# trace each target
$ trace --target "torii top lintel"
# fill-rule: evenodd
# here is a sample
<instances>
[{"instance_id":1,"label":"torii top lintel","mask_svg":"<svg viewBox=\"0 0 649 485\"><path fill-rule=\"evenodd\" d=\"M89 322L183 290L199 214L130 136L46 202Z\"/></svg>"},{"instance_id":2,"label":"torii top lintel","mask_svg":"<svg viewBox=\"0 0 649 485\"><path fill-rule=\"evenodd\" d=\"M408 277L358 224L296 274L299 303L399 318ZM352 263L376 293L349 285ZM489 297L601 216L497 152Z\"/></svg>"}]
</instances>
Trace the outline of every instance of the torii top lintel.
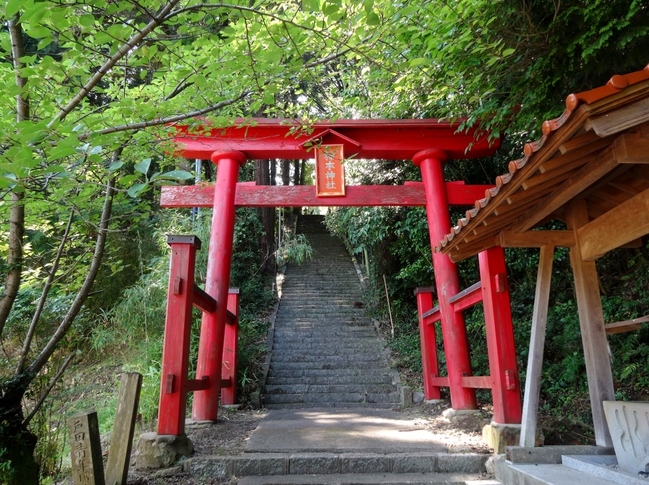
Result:
<instances>
[{"instance_id":1,"label":"torii top lintel","mask_svg":"<svg viewBox=\"0 0 649 485\"><path fill-rule=\"evenodd\" d=\"M173 138L181 157L209 160L214 152L240 151L249 159L279 158L284 159L306 159L314 157L311 149L314 144L340 144L344 146L345 156L364 159L407 160L423 150L436 149L444 152L449 159L477 158L492 155L500 145L500 139L488 141L486 132L477 133L475 129L459 131L461 119L451 123L434 119L400 120L342 120L317 122L308 126L308 130L302 129L305 125L296 121L276 119L255 118L244 120L225 128L207 128L191 131L188 126L174 126L179 133Z\"/></svg>"}]
</instances>

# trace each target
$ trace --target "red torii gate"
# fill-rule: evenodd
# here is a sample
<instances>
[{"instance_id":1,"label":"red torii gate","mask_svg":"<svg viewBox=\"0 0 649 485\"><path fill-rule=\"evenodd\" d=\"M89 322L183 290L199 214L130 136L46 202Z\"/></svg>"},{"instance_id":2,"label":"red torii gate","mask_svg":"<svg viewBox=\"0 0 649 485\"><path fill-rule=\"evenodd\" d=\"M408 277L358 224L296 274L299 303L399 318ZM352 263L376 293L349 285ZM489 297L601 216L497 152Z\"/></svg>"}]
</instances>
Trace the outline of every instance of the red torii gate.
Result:
<instances>
[{"instance_id":1,"label":"red torii gate","mask_svg":"<svg viewBox=\"0 0 649 485\"><path fill-rule=\"evenodd\" d=\"M213 207L213 213L205 291L195 288L184 293L171 280L163 357L158 434L180 435L183 431L186 392L195 392L192 416L195 420L216 421L222 382L222 361L226 323L234 317L227 307L235 212L237 206L271 207L344 206L426 206L432 248L450 231L449 205L471 205L493 186L467 185L461 181L445 182L442 165L448 160L483 157L493 154L499 145L499 141L490 144L485 135L478 139L475 130L458 132L459 124L434 120L341 120L315 123L306 131L296 122L271 119L252 119L235 126L193 132L186 126L178 126L174 140L180 156L211 161L219 166L215 185L162 187L161 207ZM521 401L503 249L494 247L480 254L481 281L461 292L456 267L446 255L433 252L433 263L439 307L433 308L432 289L417 289L426 400L440 398L439 388L449 386L452 406L455 410L477 409L475 388L491 388L493 397L495 422L505 424L521 423ZM311 147L333 143L343 146L347 157L395 160L411 159L421 170L423 182L406 183L402 186L348 186L342 197L317 197L314 186L258 186L253 183L237 183L239 167L248 159L312 159ZM193 305L205 309L205 299L216 303L203 314L196 379L187 379L186 354L170 349L180 345L178 340L188 326L170 323L170 314L178 318L178 309ZM483 301L491 376L472 376L463 310ZM438 371L434 324L441 321L448 376L440 378ZM196 249L194 240L176 239L170 242L174 248L191 247L187 253L190 260ZM182 267L184 277L193 280L193 261ZM172 292L182 301L172 303ZM173 274L176 282L183 279Z\"/></svg>"}]
</instances>

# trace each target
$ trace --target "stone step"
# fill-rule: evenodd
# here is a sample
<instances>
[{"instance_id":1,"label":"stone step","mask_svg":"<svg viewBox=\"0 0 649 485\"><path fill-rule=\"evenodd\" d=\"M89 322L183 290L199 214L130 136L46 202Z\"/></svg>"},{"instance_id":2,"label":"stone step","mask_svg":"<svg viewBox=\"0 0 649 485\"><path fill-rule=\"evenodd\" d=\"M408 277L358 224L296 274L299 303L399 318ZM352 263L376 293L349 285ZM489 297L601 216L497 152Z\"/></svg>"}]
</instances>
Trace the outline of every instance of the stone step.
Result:
<instances>
[{"instance_id":1,"label":"stone step","mask_svg":"<svg viewBox=\"0 0 649 485\"><path fill-rule=\"evenodd\" d=\"M318 339L308 338L294 338L284 339L274 342L273 347L273 351L285 351L302 350L307 351L321 349L326 351L330 350L345 351L348 353L365 352L370 352L375 351L378 353L383 351L386 347L379 342L375 342L376 339L345 339L347 340L333 338L329 339L322 338Z\"/></svg>"},{"instance_id":2,"label":"stone step","mask_svg":"<svg viewBox=\"0 0 649 485\"><path fill-rule=\"evenodd\" d=\"M363 346L373 345L379 348L386 348L377 337L373 329L365 335L354 336L344 332L311 332L291 333L287 332L282 329L276 329L275 332L277 338L273 341L280 346L285 345L304 344L304 349L321 347L326 348L338 343L335 348L360 348L362 351Z\"/></svg>"},{"instance_id":3,"label":"stone step","mask_svg":"<svg viewBox=\"0 0 649 485\"><path fill-rule=\"evenodd\" d=\"M275 342L273 346L273 352L277 353L296 354L306 354L322 356L339 355L357 355L361 354L372 355L383 355L384 347L373 342L359 342L357 345L343 344L338 345L334 342L314 344L307 342L294 341L292 342Z\"/></svg>"},{"instance_id":4,"label":"stone step","mask_svg":"<svg viewBox=\"0 0 649 485\"><path fill-rule=\"evenodd\" d=\"M329 361L305 362L282 362L271 360L270 367L271 372L275 370L297 370L302 369L307 370L332 370L339 371L347 369L355 369L361 372L372 369L387 369L387 364L385 360L377 362L373 361L345 361L333 362Z\"/></svg>"},{"instance_id":5,"label":"stone step","mask_svg":"<svg viewBox=\"0 0 649 485\"><path fill-rule=\"evenodd\" d=\"M368 338L377 339L377 334L373 325L360 326L356 325L334 326L330 326L323 324L320 326L297 328L293 326L290 328L284 327L276 322L275 333L276 337L299 337L318 331L316 336L320 338L329 337L356 338Z\"/></svg>"},{"instance_id":6,"label":"stone step","mask_svg":"<svg viewBox=\"0 0 649 485\"><path fill-rule=\"evenodd\" d=\"M366 317L353 316L344 318L334 312L316 316L298 316L284 317L279 314L274 325L276 330L288 335L292 333L296 335L302 335L312 333L317 333L321 336L336 334L343 336L356 337L370 336L377 337L372 321Z\"/></svg>"},{"instance_id":7,"label":"stone step","mask_svg":"<svg viewBox=\"0 0 649 485\"><path fill-rule=\"evenodd\" d=\"M265 394L297 394L312 393L316 394L323 393L344 393L348 394L363 393L371 394L388 393L393 392L393 386L390 384L370 384L359 383L355 384L335 384L315 385L307 384L267 385L265 388Z\"/></svg>"},{"instance_id":8,"label":"stone step","mask_svg":"<svg viewBox=\"0 0 649 485\"><path fill-rule=\"evenodd\" d=\"M371 384L393 384L393 376L389 375L374 375L352 376L341 376L337 375L333 376L278 376L270 375L267 379L266 384L266 388L275 385L285 385L291 383L299 383L309 385L320 385Z\"/></svg>"},{"instance_id":9,"label":"stone step","mask_svg":"<svg viewBox=\"0 0 649 485\"><path fill-rule=\"evenodd\" d=\"M460 485L479 484L476 480L471 480L474 476L464 474L442 473L391 474L379 473L370 473L366 474L351 474L317 475L310 474L302 475L245 477L238 481L238 485L435 485L439 484L450 485Z\"/></svg>"},{"instance_id":10,"label":"stone step","mask_svg":"<svg viewBox=\"0 0 649 485\"><path fill-rule=\"evenodd\" d=\"M337 349L333 350L323 349L324 350L298 348L290 349L283 349L274 347L274 351L273 360L277 362L308 361L306 362L325 360L330 360L330 358L344 358L348 360L354 360L363 361L380 359L385 357L382 351L368 350L367 349L351 351L344 349L343 350Z\"/></svg>"},{"instance_id":11,"label":"stone step","mask_svg":"<svg viewBox=\"0 0 649 485\"><path fill-rule=\"evenodd\" d=\"M393 373L390 369L383 367L380 368L374 367L367 369L350 368L338 369L309 369L304 366L290 366L292 367L270 369L269 374L270 377L298 377L302 376L307 377L356 377L379 376L391 375Z\"/></svg>"},{"instance_id":12,"label":"stone step","mask_svg":"<svg viewBox=\"0 0 649 485\"><path fill-rule=\"evenodd\" d=\"M351 475L346 481L312 482L305 483L382 483L380 482L363 482L365 473L378 473L385 476L399 477L403 480L409 480L411 475L417 474L420 481L385 482L390 483L440 483L465 485L465 481L480 480L488 455L471 453L432 453L420 452L380 454L379 453L246 453L236 456L197 456L183 462L183 469L193 476L201 478L258 477L268 479L273 476L275 481L259 483L302 483L287 481L305 475L323 480L327 477L340 479L340 475ZM256 482L244 482L240 479L239 484Z\"/></svg>"},{"instance_id":13,"label":"stone step","mask_svg":"<svg viewBox=\"0 0 649 485\"><path fill-rule=\"evenodd\" d=\"M398 407L399 403L332 403L326 402L322 403L312 402L307 403L293 403L271 404L264 404L264 408L268 410L305 409L312 409L317 410L321 408L339 409L346 409L350 408L355 409L394 409Z\"/></svg>"},{"instance_id":14,"label":"stone step","mask_svg":"<svg viewBox=\"0 0 649 485\"><path fill-rule=\"evenodd\" d=\"M397 392L387 393L366 393L362 392L350 393L343 392L337 393L332 392L330 393L311 393L289 394L264 394L264 404L308 403L319 404L334 403L342 405L352 403L365 403L369 405L376 403L390 403L399 404L400 397Z\"/></svg>"}]
</instances>

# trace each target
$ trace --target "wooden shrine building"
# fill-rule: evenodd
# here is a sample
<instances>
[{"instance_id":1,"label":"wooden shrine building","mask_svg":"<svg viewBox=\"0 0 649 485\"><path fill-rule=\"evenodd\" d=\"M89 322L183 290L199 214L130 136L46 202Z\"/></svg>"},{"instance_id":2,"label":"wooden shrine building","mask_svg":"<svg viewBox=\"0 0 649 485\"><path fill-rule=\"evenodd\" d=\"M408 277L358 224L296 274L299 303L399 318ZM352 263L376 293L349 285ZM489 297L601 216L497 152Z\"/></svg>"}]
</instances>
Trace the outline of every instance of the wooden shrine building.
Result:
<instances>
[{"instance_id":1,"label":"wooden shrine building","mask_svg":"<svg viewBox=\"0 0 649 485\"><path fill-rule=\"evenodd\" d=\"M523 412L521 446L533 447L554 247L568 247L570 253L594 425L597 445L610 447L612 442L601 402L615 399L607 339L607 334L636 328L642 319L605 325L595 261L614 248L641 245L640 239L649 233L649 65L643 70L613 77L605 86L567 97L565 111L559 118L543 122L542 138L525 146L523 158L509 162L508 172L498 177L494 188L488 190L435 248L456 262L494 247L539 247L540 255ZM565 224L549 225L549 221L561 221ZM547 229L557 225L566 229Z\"/></svg>"}]
</instances>

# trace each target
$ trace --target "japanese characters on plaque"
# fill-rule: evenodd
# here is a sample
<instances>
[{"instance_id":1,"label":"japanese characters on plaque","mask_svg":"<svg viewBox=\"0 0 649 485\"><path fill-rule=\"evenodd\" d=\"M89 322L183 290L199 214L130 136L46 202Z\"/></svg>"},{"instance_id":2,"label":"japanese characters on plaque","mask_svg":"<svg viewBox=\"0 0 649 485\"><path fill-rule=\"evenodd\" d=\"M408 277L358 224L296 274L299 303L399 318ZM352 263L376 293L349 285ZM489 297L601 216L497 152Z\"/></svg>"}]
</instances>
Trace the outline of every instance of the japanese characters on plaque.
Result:
<instances>
[{"instance_id":1,"label":"japanese characters on plaque","mask_svg":"<svg viewBox=\"0 0 649 485\"><path fill-rule=\"evenodd\" d=\"M316 175L316 186L317 196L345 196L345 188L344 169L343 165L344 157L343 145L321 145L315 147Z\"/></svg>"},{"instance_id":2,"label":"japanese characters on plaque","mask_svg":"<svg viewBox=\"0 0 649 485\"><path fill-rule=\"evenodd\" d=\"M73 481L74 485L104 485L104 478L100 439L96 412L78 414L68 419L68 424L70 441Z\"/></svg>"}]
</instances>

